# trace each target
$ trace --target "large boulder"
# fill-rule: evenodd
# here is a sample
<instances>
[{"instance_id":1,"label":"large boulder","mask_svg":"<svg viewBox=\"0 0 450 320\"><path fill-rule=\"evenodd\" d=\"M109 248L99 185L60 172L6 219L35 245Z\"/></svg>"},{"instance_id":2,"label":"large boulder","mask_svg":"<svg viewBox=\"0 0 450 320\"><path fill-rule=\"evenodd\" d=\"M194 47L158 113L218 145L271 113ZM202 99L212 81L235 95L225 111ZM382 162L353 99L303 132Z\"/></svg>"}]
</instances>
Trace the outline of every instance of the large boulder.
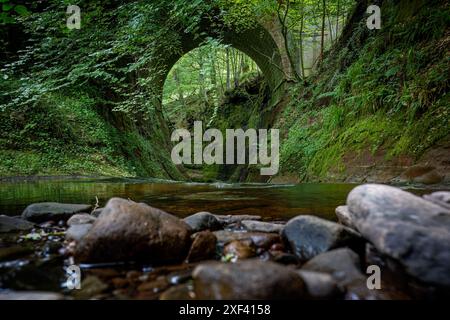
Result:
<instances>
[{"instance_id":1,"label":"large boulder","mask_svg":"<svg viewBox=\"0 0 450 320\"><path fill-rule=\"evenodd\" d=\"M222 224L217 217L212 214L207 212L199 212L197 213L192 215L185 218L184 221L185 222L190 226L193 232L197 232L205 230L208 230L213 231L221 229L222 225Z\"/></svg>"},{"instance_id":2,"label":"large boulder","mask_svg":"<svg viewBox=\"0 0 450 320\"><path fill-rule=\"evenodd\" d=\"M290 247L293 252L303 261L307 261L317 255L335 248L357 244L361 240L358 234L349 228L336 223L313 216L304 215L293 218L288 222L282 231L283 238Z\"/></svg>"},{"instance_id":3,"label":"large boulder","mask_svg":"<svg viewBox=\"0 0 450 320\"><path fill-rule=\"evenodd\" d=\"M85 213L90 211L92 207L91 205L79 204L68 204L49 202L39 203L29 205L22 213L22 218L30 221L39 223L49 221L67 220L73 215L77 213Z\"/></svg>"},{"instance_id":4,"label":"large boulder","mask_svg":"<svg viewBox=\"0 0 450 320\"><path fill-rule=\"evenodd\" d=\"M254 259L233 263L211 263L199 265L193 272L194 285L194 289L197 299L216 300L240 300L299 299L306 296L306 291L304 283L301 277L293 270L287 267L271 262L266 262Z\"/></svg>"},{"instance_id":5,"label":"large boulder","mask_svg":"<svg viewBox=\"0 0 450 320\"><path fill-rule=\"evenodd\" d=\"M79 242L75 251L75 257L78 261L85 262L141 261L153 263L164 263L179 262L186 258L190 245L191 229L186 223L174 216L163 211L144 204L118 198L112 198L108 202L102 213L97 219L87 234Z\"/></svg>"},{"instance_id":6,"label":"large boulder","mask_svg":"<svg viewBox=\"0 0 450 320\"><path fill-rule=\"evenodd\" d=\"M397 188L383 185L372 184L356 187L349 195L347 201L348 208L352 214L352 222L363 236L375 245L377 250L397 260L405 269L408 274L424 282L441 286L450 286L450 210Z\"/></svg>"}]
</instances>

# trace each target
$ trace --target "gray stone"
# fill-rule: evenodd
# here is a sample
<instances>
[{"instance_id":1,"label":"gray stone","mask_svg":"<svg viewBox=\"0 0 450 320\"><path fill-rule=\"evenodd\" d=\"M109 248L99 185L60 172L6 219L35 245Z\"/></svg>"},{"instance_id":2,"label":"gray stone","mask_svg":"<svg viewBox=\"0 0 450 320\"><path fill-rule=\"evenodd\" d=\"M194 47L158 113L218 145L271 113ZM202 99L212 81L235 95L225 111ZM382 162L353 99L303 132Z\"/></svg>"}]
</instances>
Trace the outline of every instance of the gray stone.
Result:
<instances>
[{"instance_id":1,"label":"gray stone","mask_svg":"<svg viewBox=\"0 0 450 320\"><path fill-rule=\"evenodd\" d=\"M91 205L77 204L67 204L48 202L46 203L40 203L32 204L27 207L22 214L22 217L27 220L39 223L51 220L57 221L60 220L66 220L76 213L85 213L91 210Z\"/></svg>"},{"instance_id":2,"label":"gray stone","mask_svg":"<svg viewBox=\"0 0 450 320\"><path fill-rule=\"evenodd\" d=\"M222 228L222 224L213 214L206 212L199 212L186 218L184 220L191 228L193 232L197 232L205 230L208 230L213 231L218 230Z\"/></svg>"},{"instance_id":3,"label":"gray stone","mask_svg":"<svg viewBox=\"0 0 450 320\"><path fill-rule=\"evenodd\" d=\"M77 225L73 225L67 229L66 234L66 239L71 241L71 240L79 242L82 238L86 236L92 227L92 224L75 224Z\"/></svg>"},{"instance_id":4,"label":"gray stone","mask_svg":"<svg viewBox=\"0 0 450 320\"><path fill-rule=\"evenodd\" d=\"M313 299L330 299L338 297L342 293L339 289L335 280L330 274L311 271L301 270L297 272L302 278L306 286L309 296Z\"/></svg>"},{"instance_id":5,"label":"gray stone","mask_svg":"<svg viewBox=\"0 0 450 320\"><path fill-rule=\"evenodd\" d=\"M247 220L251 220L258 221L262 219L262 217L261 216L253 215L215 215L216 218L220 221L225 224L230 224L239 222Z\"/></svg>"},{"instance_id":6,"label":"gray stone","mask_svg":"<svg viewBox=\"0 0 450 320\"><path fill-rule=\"evenodd\" d=\"M361 281L365 281L365 277L361 271L361 267L358 255L348 248L340 248L323 253L310 260L302 267L301 271L310 271L326 273L330 274L339 285L343 287L346 287L354 283Z\"/></svg>"},{"instance_id":7,"label":"gray stone","mask_svg":"<svg viewBox=\"0 0 450 320\"><path fill-rule=\"evenodd\" d=\"M17 231L24 231L32 229L34 226L34 224L22 219L15 218L4 215L0 215L0 233L14 232Z\"/></svg>"},{"instance_id":8,"label":"gray stone","mask_svg":"<svg viewBox=\"0 0 450 320\"><path fill-rule=\"evenodd\" d=\"M359 186L350 193L347 200L347 204L352 214L353 221L359 232L375 246L378 251L398 261L405 269L408 274L424 282L440 286L450 286L450 210L404 191L400 189L388 186L375 184Z\"/></svg>"},{"instance_id":9,"label":"gray stone","mask_svg":"<svg viewBox=\"0 0 450 320\"><path fill-rule=\"evenodd\" d=\"M178 218L163 211L149 206L143 203L138 203L128 200L117 198L111 198L102 213L89 231L76 246L75 253L76 260L83 262L104 262L127 261L138 261L154 263L165 263L180 262L186 258L191 242L190 238L191 230L187 224Z\"/></svg>"},{"instance_id":10,"label":"gray stone","mask_svg":"<svg viewBox=\"0 0 450 320\"><path fill-rule=\"evenodd\" d=\"M335 210L336 215L338 219L339 223L350 228L355 229L355 227L352 221L352 217L351 213L348 209L348 206L338 206Z\"/></svg>"},{"instance_id":11,"label":"gray stone","mask_svg":"<svg viewBox=\"0 0 450 320\"><path fill-rule=\"evenodd\" d=\"M293 253L297 255L301 261L306 261L317 255L335 248L352 245L360 241L359 235L351 229L330 221L325 220L317 217L304 215L293 218L287 223L282 232L283 239L290 247Z\"/></svg>"},{"instance_id":12,"label":"gray stone","mask_svg":"<svg viewBox=\"0 0 450 320\"><path fill-rule=\"evenodd\" d=\"M425 195L422 197L426 200L430 201L443 207L450 210L450 192L441 191L439 192L435 192L429 195Z\"/></svg>"},{"instance_id":13,"label":"gray stone","mask_svg":"<svg viewBox=\"0 0 450 320\"><path fill-rule=\"evenodd\" d=\"M306 297L306 290L302 278L293 270L287 267L271 262L266 262L256 259L245 260L235 263L210 263L197 266L193 273L194 285L194 289L197 299L210 300L243 300L298 299Z\"/></svg>"},{"instance_id":14,"label":"gray stone","mask_svg":"<svg viewBox=\"0 0 450 320\"><path fill-rule=\"evenodd\" d=\"M250 220L245 220L240 223L244 226L243 227L248 231L257 232L278 233L283 229L284 225L280 224L271 223L258 221Z\"/></svg>"},{"instance_id":15,"label":"gray stone","mask_svg":"<svg viewBox=\"0 0 450 320\"><path fill-rule=\"evenodd\" d=\"M85 224L91 224L95 222L96 218L96 217L89 214L76 214L69 218L68 222L67 220L67 225L69 226Z\"/></svg>"}]
</instances>

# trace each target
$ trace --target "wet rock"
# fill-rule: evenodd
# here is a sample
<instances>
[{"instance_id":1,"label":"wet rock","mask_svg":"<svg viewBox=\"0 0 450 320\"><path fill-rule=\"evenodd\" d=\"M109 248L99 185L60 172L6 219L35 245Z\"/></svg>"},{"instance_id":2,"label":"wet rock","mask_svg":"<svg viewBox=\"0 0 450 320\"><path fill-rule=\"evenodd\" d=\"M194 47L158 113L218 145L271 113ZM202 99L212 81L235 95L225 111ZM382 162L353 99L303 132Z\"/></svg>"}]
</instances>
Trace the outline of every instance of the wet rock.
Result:
<instances>
[{"instance_id":1,"label":"wet rock","mask_svg":"<svg viewBox=\"0 0 450 320\"><path fill-rule=\"evenodd\" d=\"M168 282L173 285L177 285L186 282L191 279L192 275L192 269L187 269L189 270L184 270L176 272L173 273L167 276Z\"/></svg>"},{"instance_id":2,"label":"wet rock","mask_svg":"<svg viewBox=\"0 0 450 320\"><path fill-rule=\"evenodd\" d=\"M258 221L250 220L245 220L241 222L242 226L248 231L255 232L263 232L274 233L278 233L283 229L284 225L280 224L271 223Z\"/></svg>"},{"instance_id":3,"label":"wet rock","mask_svg":"<svg viewBox=\"0 0 450 320\"><path fill-rule=\"evenodd\" d=\"M261 216L253 215L215 215L216 218L220 221L225 224L231 224L243 221L254 220L261 220L262 218Z\"/></svg>"},{"instance_id":4,"label":"wet rock","mask_svg":"<svg viewBox=\"0 0 450 320\"><path fill-rule=\"evenodd\" d=\"M193 241L187 258L187 262L195 262L214 258L216 254L216 247L217 241L216 237L212 232L208 231L201 231L192 235Z\"/></svg>"},{"instance_id":5,"label":"wet rock","mask_svg":"<svg viewBox=\"0 0 450 320\"><path fill-rule=\"evenodd\" d=\"M283 240L289 245L291 249L302 261L306 261L317 255L335 248L345 246L352 245L360 242L359 235L349 228L343 226L336 223L324 220L317 217L304 215L306 216L299 216L290 220L286 225L282 232Z\"/></svg>"},{"instance_id":6,"label":"wet rock","mask_svg":"<svg viewBox=\"0 0 450 320\"><path fill-rule=\"evenodd\" d=\"M205 230L208 230L213 231L218 230L222 228L222 224L213 214L206 212L199 212L186 218L183 220L192 228L193 232L197 232Z\"/></svg>"},{"instance_id":7,"label":"wet rock","mask_svg":"<svg viewBox=\"0 0 450 320\"><path fill-rule=\"evenodd\" d=\"M86 278L82 280L81 285L81 289L79 290L74 291L74 297L77 299L90 299L103 292L107 289L108 289L108 285L97 277L95 276L87 276Z\"/></svg>"},{"instance_id":8,"label":"wet rock","mask_svg":"<svg viewBox=\"0 0 450 320\"><path fill-rule=\"evenodd\" d=\"M228 243L237 240L237 241L244 240L251 240L257 248L262 248L268 250L273 244L281 242L281 238L279 235L270 233L244 232L237 232L231 231L222 230L214 232L218 242L218 245L222 247Z\"/></svg>"},{"instance_id":9,"label":"wet rock","mask_svg":"<svg viewBox=\"0 0 450 320\"><path fill-rule=\"evenodd\" d=\"M256 249L254 246L253 242L250 240L245 240L239 241L235 240L226 245L223 251L224 256L230 255L238 259L246 259L257 256L256 255Z\"/></svg>"},{"instance_id":10,"label":"wet rock","mask_svg":"<svg viewBox=\"0 0 450 320\"><path fill-rule=\"evenodd\" d=\"M398 261L405 269L408 274L424 282L440 286L450 286L450 210L430 202L397 188L383 185L364 185L356 188L348 195L347 204L352 214L354 223L360 233L371 242L372 242L378 251Z\"/></svg>"},{"instance_id":11,"label":"wet rock","mask_svg":"<svg viewBox=\"0 0 450 320\"><path fill-rule=\"evenodd\" d=\"M184 284L181 285L179 285L172 287L161 294L160 299L161 300L192 300L196 297L190 285Z\"/></svg>"},{"instance_id":12,"label":"wet rock","mask_svg":"<svg viewBox=\"0 0 450 320\"><path fill-rule=\"evenodd\" d=\"M69 240L73 240L79 242L82 238L86 236L91 229L92 228L92 224L75 224L77 225L72 225L66 232L66 239Z\"/></svg>"},{"instance_id":13,"label":"wet rock","mask_svg":"<svg viewBox=\"0 0 450 320\"><path fill-rule=\"evenodd\" d=\"M140 261L154 263L163 263L180 262L186 258L191 242L190 237L191 231L189 226L181 220L163 211L144 204L118 198L109 200L103 212L93 225L86 236L81 239L76 248L75 256L78 261L89 262L134 261Z\"/></svg>"},{"instance_id":14,"label":"wet rock","mask_svg":"<svg viewBox=\"0 0 450 320\"><path fill-rule=\"evenodd\" d=\"M287 267L271 262L264 262L256 259L252 259L229 264L221 263L214 263L202 264L195 269L193 274L194 282L194 289L197 299L231 300L284 299L298 299L306 296L306 290L302 278L293 270Z\"/></svg>"},{"instance_id":15,"label":"wet rock","mask_svg":"<svg viewBox=\"0 0 450 320\"><path fill-rule=\"evenodd\" d=\"M315 299L332 299L337 297L342 294L338 287L336 282L330 274L310 271L300 270L298 273L302 278L306 286L307 291L310 298Z\"/></svg>"},{"instance_id":16,"label":"wet rock","mask_svg":"<svg viewBox=\"0 0 450 320\"><path fill-rule=\"evenodd\" d=\"M27 291L4 291L0 292L0 300L64 300L64 296L58 293L53 292Z\"/></svg>"},{"instance_id":17,"label":"wet rock","mask_svg":"<svg viewBox=\"0 0 450 320\"><path fill-rule=\"evenodd\" d=\"M441 191L439 192L435 192L429 195L424 195L423 198L428 201L432 202L441 206L445 208L450 210L450 192Z\"/></svg>"},{"instance_id":18,"label":"wet rock","mask_svg":"<svg viewBox=\"0 0 450 320\"><path fill-rule=\"evenodd\" d=\"M91 210L91 206L82 204L66 204L49 202L47 203L40 203L32 204L27 207L22 214L22 218L31 221L39 223L51 220L57 221L60 220L66 220L76 213L80 213L87 212Z\"/></svg>"},{"instance_id":19,"label":"wet rock","mask_svg":"<svg viewBox=\"0 0 450 320\"><path fill-rule=\"evenodd\" d=\"M5 233L18 231L22 231L31 230L34 226L34 224L29 222L25 220L7 216L5 215L0 215L0 233Z\"/></svg>"},{"instance_id":20,"label":"wet rock","mask_svg":"<svg viewBox=\"0 0 450 320\"><path fill-rule=\"evenodd\" d=\"M93 224L95 221L96 219L97 218L89 214L76 214L69 218L70 219L66 222L69 227L75 225L89 224Z\"/></svg>"},{"instance_id":21,"label":"wet rock","mask_svg":"<svg viewBox=\"0 0 450 320\"><path fill-rule=\"evenodd\" d=\"M435 170L432 171L427 173L421 176L417 177L413 179L413 182L420 183L428 185L441 183L442 182L444 177Z\"/></svg>"},{"instance_id":22,"label":"wet rock","mask_svg":"<svg viewBox=\"0 0 450 320\"><path fill-rule=\"evenodd\" d=\"M338 206L335 210L336 215L338 219L339 223L350 228L355 229L355 227L352 221L352 217L351 213L348 209L348 206Z\"/></svg>"},{"instance_id":23,"label":"wet rock","mask_svg":"<svg viewBox=\"0 0 450 320\"><path fill-rule=\"evenodd\" d=\"M155 280L151 281L142 283L137 289L139 292L145 292L158 293L162 292L167 289L170 285L166 279L165 277L159 277Z\"/></svg>"},{"instance_id":24,"label":"wet rock","mask_svg":"<svg viewBox=\"0 0 450 320\"><path fill-rule=\"evenodd\" d=\"M345 287L357 281L365 281L365 277L362 273L359 258L357 254L348 248L341 248L320 254L310 260L303 266L301 270L306 271L312 271L326 273L331 275L339 285Z\"/></svg>"}]
</instances>

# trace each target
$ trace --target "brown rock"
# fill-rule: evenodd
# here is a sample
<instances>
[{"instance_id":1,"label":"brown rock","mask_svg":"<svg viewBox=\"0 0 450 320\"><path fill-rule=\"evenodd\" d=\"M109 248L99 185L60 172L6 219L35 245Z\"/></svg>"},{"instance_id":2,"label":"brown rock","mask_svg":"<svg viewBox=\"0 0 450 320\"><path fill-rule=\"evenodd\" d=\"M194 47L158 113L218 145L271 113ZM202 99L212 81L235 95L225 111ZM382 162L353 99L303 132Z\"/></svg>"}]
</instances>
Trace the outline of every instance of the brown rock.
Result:
<instances>
[{"instance_id":1,"label":"brown rock","mask_svg":"<svg viewBox=\"0 0 450 320\"><path fill-rule=\"evenodd\" d=\"M163 211L144 204L117 198L110 199L105 208L86 236L84 236L77 246L75 254L76 260L84 262L136 261L142 261L156 263L166 263L182 261L187 255L190 245L190 229L188 225L178 218Z\"/></svg>"},{"instance_id":2,"label":"brown rock","mask_svg":"<svg viewBox=\"0 0 450 320\"><path fill-rule=\"evenodd\" d=\"M287 267L271 262L263 262L258 259L242 260L236 263L214 263L202 264L195 269L193 274L194 282L194 289L197 299L213 300L240 300L299 299L306 296L306 290L302 278L293 270Z\"/></svg>"},{"instance_id":3,"label":"brown rock","mask_svg":"<svg viewBox=\"0 0 450 320\"><path fill-rule=\"evenodd\" d=\"M187 258L187 262L195 262L214 258L216 254L216 250L217 238L212 232L208 231L202 231L192 235L193 241Z\"/></svg>"},{"instance_id":4,"label":"brown rock","mask_svg":"<svg viewBox=\"0 0 450 320\"><path fill-rule=\"evenodd\" d=\"M252 241L250 240L244 240L240 241L236 240L231 242L225 246L223 254L226 255L231 255L237 258L238 259L246 259L257 256L256 255L256 250Z\"/></svg>"}]
</instances>

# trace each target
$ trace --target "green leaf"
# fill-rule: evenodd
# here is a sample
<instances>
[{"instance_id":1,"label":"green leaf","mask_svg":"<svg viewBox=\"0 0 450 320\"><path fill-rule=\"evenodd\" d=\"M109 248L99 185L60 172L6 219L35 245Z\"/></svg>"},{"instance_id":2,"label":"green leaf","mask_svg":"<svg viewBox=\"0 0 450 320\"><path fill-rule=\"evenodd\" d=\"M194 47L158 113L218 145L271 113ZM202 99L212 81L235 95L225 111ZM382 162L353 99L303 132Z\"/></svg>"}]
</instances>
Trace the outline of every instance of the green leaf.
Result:
<instances>
[{"instance_id":1,"label":"green leaf","mask_svg":"<svg viewBox=\"0 0 450 320\"><path fill-rule=\"evenodd\" d=\"M7 11L11 10L14 6L13 4L3 4L2 6L2 10L6 12Z\"/></svg>"},{"instance_id":2,"label":"green leaf","mask_svg":"<svg viewBox=\"0 0 450 320\"><path fill-rule=\"evenodd\" d=\"M20 15L23 16L28 15L30 13L26 7L22 5L18 5L14 7L14 11Z\"/></svg>"}]
</instances>

